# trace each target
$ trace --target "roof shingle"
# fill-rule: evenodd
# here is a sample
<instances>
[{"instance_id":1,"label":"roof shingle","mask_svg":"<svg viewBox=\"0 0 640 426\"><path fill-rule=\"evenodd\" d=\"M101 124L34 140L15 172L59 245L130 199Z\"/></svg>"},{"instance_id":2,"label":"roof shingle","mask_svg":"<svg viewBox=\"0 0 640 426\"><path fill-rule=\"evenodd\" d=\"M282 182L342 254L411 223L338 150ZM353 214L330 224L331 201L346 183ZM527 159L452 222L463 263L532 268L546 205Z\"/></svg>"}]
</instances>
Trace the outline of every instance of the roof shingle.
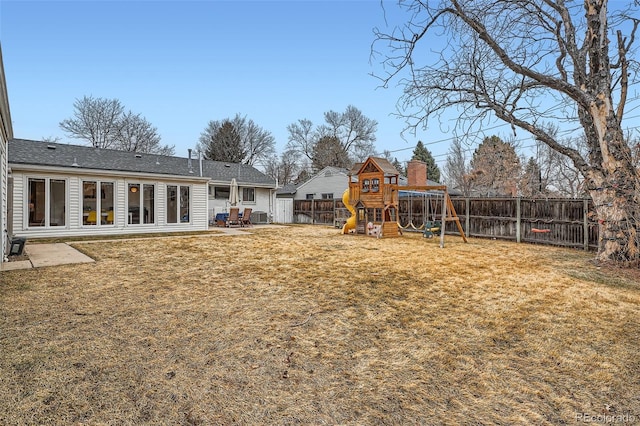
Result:
<instances>
[{"instance_id":1,"label":"roof shingle","mask_svg":"<svg viewBox=\"0 0 640 426\"><path fill-rule=\"evenodd\" d=\"M198 158L192 158L190 168L188 158L96 148L84 146L17 139L12 139L8 145L8 159L10 164L63 167L75 169L84 169L184 176L200 176L200 167ZM275 187L275 181L250 165L207 160L202 160L202 176L215 181L228 182L235 177L239 185L248 184Z\"/></svg>"}]
</instances>

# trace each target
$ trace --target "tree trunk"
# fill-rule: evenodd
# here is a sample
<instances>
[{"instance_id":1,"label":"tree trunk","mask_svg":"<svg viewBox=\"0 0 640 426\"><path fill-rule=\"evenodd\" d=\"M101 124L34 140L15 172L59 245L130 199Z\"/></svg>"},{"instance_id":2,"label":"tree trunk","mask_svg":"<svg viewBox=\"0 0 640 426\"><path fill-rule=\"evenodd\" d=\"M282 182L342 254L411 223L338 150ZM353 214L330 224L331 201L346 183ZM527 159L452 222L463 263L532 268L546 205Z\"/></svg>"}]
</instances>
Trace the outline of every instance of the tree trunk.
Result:
<instances>
[{"instance_id":1,"label":"tree trunk","mask_svg":"<svg viewBox=\"0 0 640 426\"><path fill-rule=\"evenodd\" d=\"M640 190L640 182L638 172L633 165L629 148L622 138L622 132L616 129L612 132L605 132L604 139L609 142L601 142L602 168L594 168L587 172L587 182L589 191L594 203L599 226L599 238L597 260L602 261L611 261L634 265L640 264L640 240L637 232L640 218L640 200L638 195Z\"/></svg>"}]
</instances>

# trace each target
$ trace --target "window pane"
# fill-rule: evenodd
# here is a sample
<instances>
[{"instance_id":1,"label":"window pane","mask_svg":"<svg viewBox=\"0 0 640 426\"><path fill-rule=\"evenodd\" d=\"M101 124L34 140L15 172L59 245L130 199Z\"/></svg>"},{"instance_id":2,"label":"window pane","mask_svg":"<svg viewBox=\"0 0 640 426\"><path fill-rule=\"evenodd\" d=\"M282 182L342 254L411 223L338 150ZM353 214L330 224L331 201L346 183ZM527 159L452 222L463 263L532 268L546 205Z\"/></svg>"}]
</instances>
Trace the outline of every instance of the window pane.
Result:
<instances>
[{"instance_id":1,"label":"window pane","mask_svg":"<svg viewBox=\"0 0 640 426\"><path fill-rule=\"evenodd\" d=\"M144 223L155 223L154 210L155 201L154 198L154 185L148 185L143 185L144 199Z\"/></svg>"},{"instance_id":2,"label":"window pane","mask_svg":"<svg viewBox=\"0 0 640 426\"><path fill-rule=\"evenodd\" d=\"M180 220L183 224L189 222L189 215L190 217L189 210L189 186L180 186Z\"/></svg>"},{"instance_id":3,"label":"window pane","mask_svg":"<svg viewBox=\"0 0 640 426\"><path fill-rule=\"evenodd\" d=\"M255 189L253 188L242 188L242 198L244 202L255 202Z\"/></svg>"},{"instance_id":4,"label":"window pane","mask_svg":"<svg viewBox=\"0 0 640 426\"><path fill-rule=\"evenodd\" d=\"M85 181L83 184L83 189L82 191L83 195L82 199L83 221L83 225L98 225L98 219L96 211L96 190L97 186L96 182L89 181Z\"/></svg>"},{"instance_id":5,"label":"window pane","mask_svg":"<svg viewBox=\"0 0 640 426\"><path fill-rule=\"evenodd\" d=\"M112 224L115 222L114 213L114 186L113 182L104 182L100 184L101 189L100 193L101 195L100 199L101 205L101 212L106 213L106 217L103 213L104 223L108 224Z\"/></svg>"},{"instance_id":6,"label":"window pane","mask_svg":"<svg viewBox=\"0 0 640 426\"><path fill-rule=\"evenodd\" d=\"M362 193L369 192L369 179L364 179L362 182L362 190L360 191L364 192Z\"/></svg>"},{"instance_id":7,"label":"window pane","mask_svg":"<svg viewBox=\"0 0 640 426\"><path fill-rule=\"evenodd\" d=\"M46 205L45 198L45 179L29 179L28 183L29 187L29 198L28 205L29 217L28 216L29 226L44 226L45 212Z\"/></svg>"},{"instance_id":8,"label":"window pane","mask_svg":"<svg viewBox=\"0 0 640 426\"><path fill-rule=\"evenodd\" d=\"M49 226L65 226L65 212L66 210L65 205L66 201L65 184L65 180L51 180L50 181L50 209Z\"/></svg>"},{"instance_id":9,"label":"window pane","mask_svg":"<svg viewBox=\"0 0 640 426\"><path fill-rule=\"evenodd\" d=\"M128 224L140 224L140 184L128 184Z\"/></svg>"},{"instance_id":10,"label":"window pane","mask_svg":"<svg viewBox=\"0 0 640 426\"><path fill-rule=\"evenodd\" d=\"M216 186L215 189L215 199L221 199L228 200L230 196L230 187L222 187Z\"/></svg>"},{"instance_id":11,"label":"window pane","mask_svg":"<svg viewBox=\"0 0 640 426\"><path fill-rule=\"evenodd\" d=\"M372 178L371 191L374 192L378 192L379 190L379 179L375 178L373 180Z\"/></svg>"},{"instance_id":12,"label":"window pane","mask_svg":"<svg viewBox=\"0 0 640 426\"><path fill-rule=\"evenodd\" d=\"M167 223L177 223L177 186L173 185L167 185L167 203L166 207Z\"/></svg>"}]
</instances>

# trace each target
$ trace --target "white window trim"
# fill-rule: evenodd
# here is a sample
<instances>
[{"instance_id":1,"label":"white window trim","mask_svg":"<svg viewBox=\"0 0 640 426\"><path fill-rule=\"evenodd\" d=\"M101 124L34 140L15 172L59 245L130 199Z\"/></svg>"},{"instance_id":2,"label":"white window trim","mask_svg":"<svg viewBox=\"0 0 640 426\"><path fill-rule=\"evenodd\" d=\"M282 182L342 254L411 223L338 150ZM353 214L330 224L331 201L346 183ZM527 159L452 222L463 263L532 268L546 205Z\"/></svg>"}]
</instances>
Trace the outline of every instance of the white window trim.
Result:
<instances>
[{"instance_id":1,"label":"white window trim","mask_svg":"<svg viewBox=\"0 0 640 426\"><path fill-rule=\"evenodd\" d=\"M165 207L165 214L164 221L165 225L175 226L176 225L183 225L183 226L192 224L193 210L193 185L184 185L167 183L165 186L165 195L164 199ZM176 214L177 222L168 222L168 209L167 205L168 199L167 200L168 190L169 187L176 187L176 210L177 208ZM180 212L181 207L180 202L180 190L185 187L189 189L189 210L188 208L189 220L186 222L182 222Z\"/></svg>"},{"instance_id":2,"label":"white window trim","mask_svg":"<svg viewBox=\"0 0 640 426\"><path fill-rule=\"evenodd\" d=\"M69 229L69 177L55 177L39 175L26 175L23 185L25 189L24 194L25 194L23 206L23 218L24 228L27 230L52 229ZM31 226L29 220L29 190L29 179L44 179L45 183L45 211L44 226ZM64 214L65 226L50 226L50 183L52 179L58 181L65 181L65 212Z\"/></svg>"},{"instance_id":3,"label":"white window trim","mask_svg":"<svg viewBox=\"0 0 640 426\"><path fill-rule=\"evenodd\" d=\"M115 181L111 180L106 180L92 179L86 178L88 179L81 179L79 193L80 200L79 213L79 222L81 227L85 227L91 229L101 226L112 227L116 226L117 216L117 185ZM113 209L114 215L112 224L102 224L102 220L98 220L95 225L85 224L83 216L84 212L84 183L89 182L96 184L96 210L98 210L98 203L100 203L100 212L101 210L101 202L97 201L102 198L97 196L101 190L101 185L104 183L111 183L113 187Z\"/></svg>"},{"instance_id":4,"label":"white window trim","mask_svg":"<svg viewBox=\"0 0 640 426\"><path fill-rule=\"evenodd\" d=\"M125 221L125 225L128 227L154 227L158 225L158 198L159 192L158 190L159 186L158 182L132 181L125 181ZM141 203L138 207L141 215L140 219L140 223L129 223L129 192L130 190L129 185L139 185L140 198L142 199ZM144 185L150 185L154 187L154 198L153 202L154 216L154 221L149 223L144 223L144 217L143 213L144 205L144 201L143 197L144 191Z\"/></svg>"}]
</instances>

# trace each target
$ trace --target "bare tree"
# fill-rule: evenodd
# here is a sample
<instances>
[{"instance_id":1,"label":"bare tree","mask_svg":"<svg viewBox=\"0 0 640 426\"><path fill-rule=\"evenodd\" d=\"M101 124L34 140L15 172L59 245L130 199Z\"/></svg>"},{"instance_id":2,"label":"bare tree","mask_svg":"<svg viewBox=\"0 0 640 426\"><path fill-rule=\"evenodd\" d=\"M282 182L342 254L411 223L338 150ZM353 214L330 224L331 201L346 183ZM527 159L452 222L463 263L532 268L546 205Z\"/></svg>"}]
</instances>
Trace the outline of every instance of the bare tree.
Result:
<instances>
[{"instance_id":1,"label":"bare tree","mask_svg":"<svg viewBox=\"0 0 640 426\"><path fill-rule=\"evenodd\" d=\"M61 142L61 138L56 136L57 137L51 136L47 136L49 137L43 137L42 140L44 142L55 143L59 143Z\"/></svg>"},{"instance_id":2,"label":"bare tree","mask_svg":"<svg viewBox=\"0 0 640 426\"><path fill-rule=\"evenodd\" d=\"M547 145L541 142L537 142L537 163L540 168L541 180L546 188L545 195L551 196L575 198L588 196L584 189L584 179L580 172L574 165L570 158L554 150ZM563 141L564 145L570 146L586 155L586 145L583 138L569 138Z\"/></svg>"},{"instance_id":3,"label":"bare tree","mask_svg":"<svg viewBox=\"0 0 640 426\"><path fill-rule=\"evenodd\" d=\"M124 108L118 99L95 98L86 96L81 99L77 99L74 103L74 118L63 120L59 125L70 137L85 140L94 147L99 148L149 153L164 155L174 155L174 146L160 146L161 139L156 128L140 115L132 112L124 113Z\"/></svg>"},{"instance_id":4,"label":"bare tree","mask_svg":"<svg viewBox=\"0 0 640 426\"><path fill-rule=\"evenodd\" d=\"M540 166L532 156L526 162L523 172L519 182L519 194L525 197L529 197L531 198L544 196L547 193L545 184L542 179L542 175Z\"/></svg>"},{"instance_id":5,"label":"bare tree","mask_svg":"<svg viewBox=\"0 0 640 426\"><path fill-rule=\"evenodd\" d=\"M284 185L293 183L301 170L301 165L298 163L296 154L291 151L284 151L279 158L275 154L266 161L265 173L277 181L279 185Z\"/></svg>"},{"instance_id":6,"label":"bare tree","mask_svg":"<svg viewBox=\"0 0 640 426\"><path fill-rule=\"evenodd\" d=\"M471 182L472 178L471 173L471 169L466 157L465 151L459 139L455 138L450 146L446 161L444 168L444 180L447 185L462 192L465 197L469 197L471 194Z\"/></svg>"},{"instance_id":7,"label":"bare tree","mask_svg":"<svg viewBox=\"0 0 640 426\"><path fill-rule=\"evenodd\" d=\"M584 178L584 184L595 204L600 234L597 260L636 263L640 262L640 234L637 229L640 216L640 177L632 161L631 149L624 139L623 119L632 67L637 65L632 55L640 14L638 1L628 2L624 9L616 2L616 10L608 10L608 0L584 0L582 5L562 0L445 0L429 2L417 0L399 3L411 13L408 22L388 33L377 30L373 48L383 45L388 51L383 60L385 72L381 77L384 87L392 80L404 78L404 94L400 110L414 126L426 123L426 119L453 108L460 112L460 123L476 123L486 118L495 117L528 132L554 150L569 158ZM549 122L560 120L579 123L585 135L589 153L585 155L545 131ZM447 38L441 50L433 58L428 50L437 46L433 39L439 36ZM550 107L549 101L555 102L558 107Z\"/></svg>"},{"instance_id":8,"label":"bare tree","mask_svg":"<svg viewBox=\"0 0 640 426\"><path fill-rule=\"evenodd\" d=\"M376 139L377 121L370 119L363 115L361 111L355 107L350 105L346 108L345 112L341 113L331 111L324 113L325 124L319 125L316 129L310 120L302 119L288 126L289 138L287 148L312 161L316 144L323 138L329 137L339 141L342 150L349 157L352 162L361 161L374 154L375 150L374 143Z\"/></svg>"},{"instance_id":9,"label":"bare tree","mask_svg":"<svg viewBox=\"0 0 640 426\"><path fill-rule=\"evenodd\" d=\"M93 98L92 96L85 96L81 99L77 99L74 103L74 118L66 119L59 123L60 128L64 131L71 137L88 141L94 148L114 148L115 142L115 138L118 127L118 122L123 114L124 108L118 99Z\"/></svg>"},{"instance_id":10,"label":"bare tree","mask_svg":"<svg viewBox=\"0 0 640 426\"><path fill-rule=\"evenodd\" d=\"M135 152L141 152L155 154L172 156L175 152L175 146L161 145L161 139L155 127L139 114L135 114L130 111L121 116L116 125L117 129L114 138L114 148L119 150Z\"/></svg>"}]
</instances>

